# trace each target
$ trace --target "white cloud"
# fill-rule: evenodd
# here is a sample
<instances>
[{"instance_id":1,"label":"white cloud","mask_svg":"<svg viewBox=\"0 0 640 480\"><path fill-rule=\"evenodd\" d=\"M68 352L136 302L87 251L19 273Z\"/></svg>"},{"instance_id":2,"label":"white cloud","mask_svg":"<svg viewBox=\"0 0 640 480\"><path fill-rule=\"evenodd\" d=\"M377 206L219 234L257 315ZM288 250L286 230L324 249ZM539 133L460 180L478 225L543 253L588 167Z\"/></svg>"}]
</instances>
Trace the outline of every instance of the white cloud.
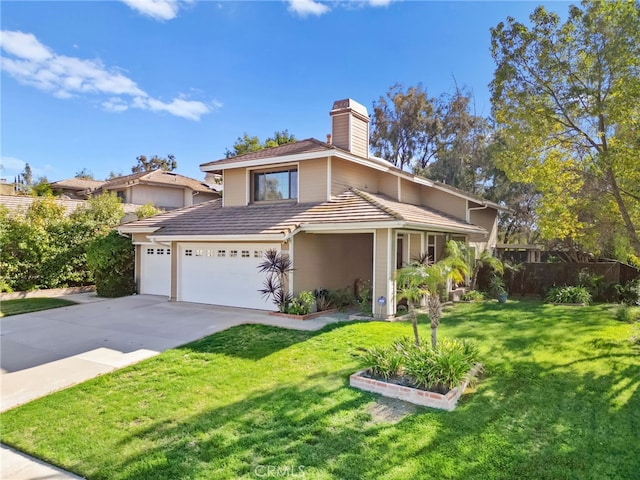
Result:
<instances>
[{"instance_id":1,"label":"white cloud","mask_svg":"<svg viewBox=\"0 0 640 480\"><path fill-rule=\"evenodd\" d=\"M2 156L0 159L0 170L3 176L8 174L15 175L19 173L25 168L26 162L17 158L8 156Z\"/></svg>"},{"instance_id":2,"label":"white cloud","mask_svg":"<svg viewBox=\"0 0 640 480\"><path fill-rule=\"evenodd\" d=\"M375 7L385 7L389 5L393 0L367 0L367 2L370 6Z\"/></svg>"},{"instance_id":3,"label":"white cloud","mask_svg":"<svg viewBox=\"0 0 640 480\"><path fill-rule=\"evenodd\" d=\"M2 49L7 56L0 56L2 69L21 83L52 94L61 99L90 94L109 97L101 103L104 109L111 112L123 112L131 106L155 112L166 112L179 117L196 120L215 109L216 105L178 97L168 103L151 97L137 85L135 81L123 74L118 69L105 67L99 60L90 60L56 54L51 49L40 43L34 35L22 32L2 31L0 35Z\"/></svg>"},{"instance_id":4,"label":"white cloud","mask_svg":"<svg viewBox=\"0 0 640 480\"><path fill-rule=\"evenodd\" d=\"M180 8L178 0L120 0L131 8L146 16L150 17L157 20L170 20L176 17Z\"/></svg>"},{"instance_id":5,"label":"white cloud","mask_svg":"<svg viewBox=\"0 0 640 480\"><path fill-rule=\"evenodd\" d=\"M326 4L318 1L312 0L289 0L289 5L288 10L302 17L310 15L314 15L319 16L323 14L327 13L332 9Z\"/></svg>"}]
</instances>

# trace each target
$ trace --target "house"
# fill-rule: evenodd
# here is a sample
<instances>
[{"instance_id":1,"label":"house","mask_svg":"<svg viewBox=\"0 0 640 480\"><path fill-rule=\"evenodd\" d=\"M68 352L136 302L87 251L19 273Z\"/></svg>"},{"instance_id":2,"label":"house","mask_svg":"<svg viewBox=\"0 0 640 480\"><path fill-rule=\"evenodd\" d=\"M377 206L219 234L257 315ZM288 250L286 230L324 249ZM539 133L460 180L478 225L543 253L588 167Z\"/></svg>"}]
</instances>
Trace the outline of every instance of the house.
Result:
<instances>
[{"instance_id":1,"label":"house","mask_svg":"<svg viewBox=\"0 0 640 480\"><path fill-rule=\"evenodd\" d=\"M85 199L90 195L96 195L106 192L114 192L123 202L138 205L143 205L149 203L164 210L168 210L185 207L215 199L221 197L216 191L201 181L172 172L161 170L153 170L119 177L106 181L99 181L74 178L51 183L52 191L64 194L70 198Z\"/></svg>"},{"instance_id":2,"label":"house","mask_svg":"<svg viewBox=\"0 0 640 480\"><path fill-rule=\"evenodd\" d=\"M335 102L331 111L332 132L326 143L312 138L272 148L202 164L201 169L204 173L223 175L224 197L121 226L119 232L130 235L136 247L136 272L139 292L166 295L172 300L274 310L274 305L259 294L265 279L256 269L268 248L288 253L295 267L289 278L289 288L292 294L319 288L337 289L351 286L357 281L371 282L374 312L382 316L394 315L396 307L394 276L396 269L424 251L435 260L441 258L447 239L463 240L478 249L495 246L497 238L497 213L504 207L456 189L401 170L384 160L368 155L369 118L365 107L350 99Z\"/></svg>"}]
</instances>

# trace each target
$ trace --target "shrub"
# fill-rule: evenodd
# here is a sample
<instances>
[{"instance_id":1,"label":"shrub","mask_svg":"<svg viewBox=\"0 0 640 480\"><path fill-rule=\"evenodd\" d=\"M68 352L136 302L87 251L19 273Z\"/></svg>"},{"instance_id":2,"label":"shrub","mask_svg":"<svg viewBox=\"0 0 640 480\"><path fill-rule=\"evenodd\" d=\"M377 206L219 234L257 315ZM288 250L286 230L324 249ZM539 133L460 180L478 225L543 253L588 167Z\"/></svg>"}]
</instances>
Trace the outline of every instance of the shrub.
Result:
<instances>
[{"instance_id":1,"label":"shrub","mask_svg":"<svg viewBox=\"0 0 640 480\"><path fill-rule=\"evenodd\" d=\"M591 295L585 287L575 286L564 286L560 287L552 287L547 293L544 301L548 303L565 304L590 304L592 300Z\"/></svg>"},{"instance_id":2,"label":"shrub","mask_svg":"<svg viewBox=\"0 0 640 480\"><path fill-rule=\"evenodd\" d=\"M485 298L483 293L479 291L475 290L465 292L461 297L462 302L463 301L474 302L479 302L484 301Z\"/></svg>"},{"instance_id":3,"label":"shrub","mask_svg":"<svg viewBox=\"0 0 640 480\"><path fill-rule=\"evenodd\" d=\"M403 362L403 354L393 346L385 348L377 347L373 347L366 349L362 356L363 361L373 375L384 379L388 379L399 375Z\"/></svg>"},{"instance_id":4,"label":"shrub","mask_svg":"<svg viewBox=\"0 0 640 480\"><path fill-rule=\"evenodd\" d=\"M366 350L363 356L364 363L369 369L372 375L386 379L397 376L403 376L416 387L443 393L461 383L478 359L478 348L474 342L453 339L440 341L435 349L429 346L416 346L412 339L407 336L394 342L387 348L374 347Z\"/></svg>"},{"instance_id":5,"label":"shrub","mask_svg":"<svg viewBox=\"0 0 640 480\"><path fill-rule=\"evenodd\" d=\"M119 235L115 230L110 233L91 242L87 250L87 264L92 271L96 282L96 288L98 295L105 297L115 297L129 295L135 292L134 269L135 262L134 249L130 239Z\"/></svg>"},{"instance_id":6,"label":"shrub","mask_svg":"<svg viewBox=\"0 0 640 480\"><path fill-rule=\"evenodd\" d=\"M329 290L325 289L316 289L313 291L313 295L315 298L317 311L324 311L329 309L332 307L331 296Z\"/></svg>"},{"instance_id":7,"label":"shrub","mask_svg":"<svg viewBox=\"0 0 640 480\"><path fill-rule=\"evenodd\" d=\"M315 302L314 296L311 292L303 291L295 298L289 304L287 309L287 313L297 315L306 315L310 313L311 309Z\"/></svg>"},{"instance_id":8,"label":"shrub","mask_svg":"<svg viewBox=\"0 0 640 480\"><path fill-rule=\"evenodd\" d=\"M355 304L356 302L355 296L352 291L351 287L347 287L342 289L332 290L329 293L330 303L337 308L344 308L349 307Z\"/></svg>"},{"instance_id":9,"label":"shrub","mask_svg":"<svg viewBox=\"0 0 640 480\"><path fill-rule=\"evenodd\" d=\"M629 305L640 305L640 279L636 279L628 282L623 285L617 285L616 288L618 296L620 302Z\"/></svg>"}]
</instances>

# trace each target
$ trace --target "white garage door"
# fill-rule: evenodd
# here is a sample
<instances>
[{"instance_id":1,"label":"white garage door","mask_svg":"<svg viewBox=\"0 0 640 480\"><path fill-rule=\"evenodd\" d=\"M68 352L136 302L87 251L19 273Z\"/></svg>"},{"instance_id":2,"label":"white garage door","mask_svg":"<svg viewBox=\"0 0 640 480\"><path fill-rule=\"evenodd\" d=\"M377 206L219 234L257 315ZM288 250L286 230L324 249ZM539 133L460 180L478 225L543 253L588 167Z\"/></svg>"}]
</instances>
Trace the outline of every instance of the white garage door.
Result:
<instances>
[{"instance_id":1,"label":"white garage door","mask_svg":"<svg viewBox=\"0 0 640 480\"><path fill-rule=\"evenodd\" d=\"M179 245L178 252L178 300L190 302L268 310L274 310L275 306L270 299L265 299L259 291L263 286L266 275L259 273L257 266L264 260L264 252L269 249L278 248L271 244L200 244L187 243Z\"/></svg>"},{"instance_id":2,"label":"white garage door","mask_svg":"<svg viewBox=\"0 0 640 480\"><path fill-rule=\"evenodd\" d=\"M141 262L140 289L140 294L149 294L170 296L170 287L171 249L165 246L157 244L140 245Z\"/></svg>"}]
</instances>

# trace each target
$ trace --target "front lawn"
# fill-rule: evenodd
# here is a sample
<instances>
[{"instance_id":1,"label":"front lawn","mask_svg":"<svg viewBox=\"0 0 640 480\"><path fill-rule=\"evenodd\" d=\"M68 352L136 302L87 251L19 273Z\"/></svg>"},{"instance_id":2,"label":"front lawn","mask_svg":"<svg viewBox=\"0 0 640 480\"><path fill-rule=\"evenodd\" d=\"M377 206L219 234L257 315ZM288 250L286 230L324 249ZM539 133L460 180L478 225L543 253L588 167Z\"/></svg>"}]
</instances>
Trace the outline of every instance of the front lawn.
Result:
<instances>
[{"instance_id":1,"label":"front lawn","mask_svg":"<svg viewBox=\"0 0 640 480\"><path fill-rule=\"evenodd\" d=\"M8 300L0 302L0 317L20 314L67 306L76 304L74 302L69 300L57 298L28 298L26 299L22 299Z\"/></svg>"},{"instance_id":2,"label":"front lawn","mask_svg":"<svg viewBox=\"0 0 640 480\"><path fill-rule=\"evenodd\" d=\"M439 336L477 339L487 374L473 393L463 396L455 412L421 409L396 424L372 419L369 407L378 397L348 387L348 375L360 367L359 347L386 344L392 339L411 334L411 324L372 322L340 324L310 333L253 325L234 328L12 410L0 415L3 442L91 479L231 479L242 478L385 479L455 478L472 479L632 479L640 473L640 354L630 341L633 325L614 320L615 312L609 306L563 307L512 301L505 305L493 303L455 305L444 314ZM428 322L421 318L421 334L429 339Z\"/></svg>"}]
</instances>

